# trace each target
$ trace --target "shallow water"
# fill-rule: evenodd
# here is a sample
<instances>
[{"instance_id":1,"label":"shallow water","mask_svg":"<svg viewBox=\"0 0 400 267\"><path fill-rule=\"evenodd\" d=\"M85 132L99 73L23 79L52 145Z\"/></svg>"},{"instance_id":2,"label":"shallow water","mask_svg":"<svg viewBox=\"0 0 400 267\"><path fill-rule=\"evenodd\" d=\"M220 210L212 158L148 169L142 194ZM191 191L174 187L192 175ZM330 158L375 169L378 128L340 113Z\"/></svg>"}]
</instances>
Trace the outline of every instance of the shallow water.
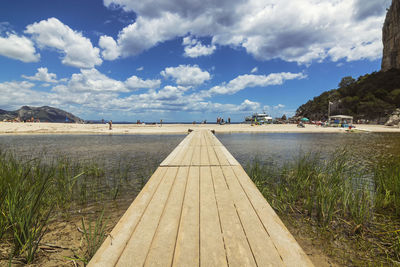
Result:
<instances>
[{"instance_id":1,"label":"shallow water","mask_svg":"<svg viewBox=\"0 0 400 267\"><path fill-rule=\"evenodd\" d=\"M183 139L186 135L10 135L8 136L0 136L0 149L12 151L18 156L22 158L27 157L27 158L38 157L44 162L51 162L59 159L65 158L69 160L80 162L86 162L91 166L98 166L99 169L104 170L105 175L103 179L91 181L90 185L90 192L106 198L114 197L113 190L118 189L118 198L125 197L134 198L141 189L143 185L159 165Z\"/></svg>"},{"instance_id":2,"label":"shallow water","mask_svg":"<svg viewBox=\"0 0 400 267\"><path fill-rule=\"evenodd\" d=\"M291 160L301 152L320 152L322 157L327 157L337 149L345 148L360 162L371 162L381 156L396 155L400 156L400 134L396 133L256 133L254 134L217 134L219 139L239 162L244 165L253 160L255 157L262 161L272 160L276 162L286 162Z\"/></svg>"},{"instance_id":3,"label":"shallow water","mask_svg":"<svg viewBox=\"0 0 400 267\"><path fill-rule=\"evenodd\" d=\"M150 158L158 165L183 139L186 135L10 135L0 136L0 148L14 151L20 155L29 155L42 152L49 156L60 155L72 156L78 159L85 160L89 159L100 160L105 159L108 168L120 159L124 159L131 158L137 160L136 164L148 164L147 160Z\"/></svg>"},{"instance_id":4,"label":"shallow water","mask_svg":"<svg viewBox=\"0 0 400 267\"><path fill-rule=\"evenodd\" d=\"M106 171L107 180L96 189L100 192L108 190L115 179L120 174L114 172L129 167L127 181L121 190L120 195L134 196L140 191L143 181L143 176L147 179L162 161L183 139L186 135L8 135L0 136L0 149L10 150L21 156L28 156L37 155L51 161L52 157L63 156L80 161L94 162ZM262 162L271 161L280 164L290 161L302 151L307 152L311 151L320 152L322 157L327 157L336 150L345 147L354 154L355 163L363 165L372 161L382 155L400 155L400 134L354 133L322 134L312 133L275 133L237 134L217 134L219 139L239 162L244 166L256 158Z\"/></svg>"}]
</instances>

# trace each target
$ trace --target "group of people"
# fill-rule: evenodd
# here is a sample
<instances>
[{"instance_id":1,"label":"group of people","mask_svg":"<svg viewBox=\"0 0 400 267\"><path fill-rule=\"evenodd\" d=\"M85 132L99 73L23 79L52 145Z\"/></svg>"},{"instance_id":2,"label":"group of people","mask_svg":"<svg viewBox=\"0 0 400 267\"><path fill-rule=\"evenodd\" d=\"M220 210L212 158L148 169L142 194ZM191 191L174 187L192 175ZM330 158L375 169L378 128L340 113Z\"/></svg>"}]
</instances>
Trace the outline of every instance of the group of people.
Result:
<instances>
[{"instance_id":1,"label":"group of people","mask_svg":"<svg viewBox=\"0 0 400 267\"><path fill-rule=\"evenodd\" d=\"M225 121L222 117L217 117L217 124L226 124L224 123L230 124L231 122L231 120L229 116L226 122Z\"/></svg>"}]
</instances>

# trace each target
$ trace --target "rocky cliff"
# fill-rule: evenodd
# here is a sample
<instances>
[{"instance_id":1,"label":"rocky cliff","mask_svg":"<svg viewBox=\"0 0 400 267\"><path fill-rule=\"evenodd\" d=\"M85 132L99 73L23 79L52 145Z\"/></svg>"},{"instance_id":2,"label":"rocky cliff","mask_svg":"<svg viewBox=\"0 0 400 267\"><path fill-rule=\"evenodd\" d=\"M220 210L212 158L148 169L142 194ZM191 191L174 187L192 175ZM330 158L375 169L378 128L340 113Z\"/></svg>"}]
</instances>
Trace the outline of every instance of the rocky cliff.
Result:
<instances>
[{"instance_id":1,"label":"rocky cliff","mask_svg":"<svg viewBox=\"0 0 400 267\"><path fill-rule=\"evenodd\" d=\"M39 119L42 122L73 122L80 123L84 121L76 116L63 110L47 106L37 107L24 106L19 109L15 111L10 111L0 110L0 121L7 120L13 120L18 118L21 121L27 121L33 118L35 121Z\"/></svg>"},{"instance_id":2,"label":"rocky cliff","mask_svg":"<svg viewBox=\"0 0 400 267\"><path fill-rule=\"evenodd\" d=\"M392 68L400 69L400 0L392 0L392 4L387 13L385 21L383 28L383 33L382 37L384 48L383 52L382 65L382 70L386 71Z\"/></svg>"}]
</instances>

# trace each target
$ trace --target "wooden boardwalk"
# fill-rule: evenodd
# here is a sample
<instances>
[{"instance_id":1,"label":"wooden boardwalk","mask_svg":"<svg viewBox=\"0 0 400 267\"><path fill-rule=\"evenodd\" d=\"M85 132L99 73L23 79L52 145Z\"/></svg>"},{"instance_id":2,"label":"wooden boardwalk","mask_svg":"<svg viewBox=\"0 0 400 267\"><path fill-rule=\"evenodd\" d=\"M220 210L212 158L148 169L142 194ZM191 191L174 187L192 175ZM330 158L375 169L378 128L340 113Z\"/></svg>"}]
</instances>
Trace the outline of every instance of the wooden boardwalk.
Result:
<instances>
[{"instance_id":1,"label":"wooden boardwalk","mask_svg":"<svg viewBox=\"0 0 400 267\"><path fill-rule=\"evenodd\" d=\"M294 266L312 266L311 262L237 161L210 131L194 131L187 136L161 164L115 227L90 262L88 266Z\"/></svg>"}]
</instances>

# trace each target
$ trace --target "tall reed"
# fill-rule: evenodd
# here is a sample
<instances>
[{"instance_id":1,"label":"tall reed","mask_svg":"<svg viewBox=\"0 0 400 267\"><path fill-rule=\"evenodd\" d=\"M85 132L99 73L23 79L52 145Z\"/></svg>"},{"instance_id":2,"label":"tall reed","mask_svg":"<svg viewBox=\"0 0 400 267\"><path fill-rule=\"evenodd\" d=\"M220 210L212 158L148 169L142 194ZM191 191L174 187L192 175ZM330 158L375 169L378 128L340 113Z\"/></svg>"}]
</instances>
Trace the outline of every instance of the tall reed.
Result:
<instances>
[{"instance_id":1,"label":"tall reed","mask_svg":"<svg viewBox=\"0 0 400 267\"><path fill-rule=\"evenodd\" d=\"M87 246L86 245L87 251L87 257L85 258L87 262L92 258L103 242L105 240L106 236L106 230L108 219L104 219L104 208L100 215L96 218L95 222L90 221L86 224L84 218L81 219L83 231L84 238L86 242Z\"/></svg>"},{"instance_id":2,"label":"tall reed","mask_svg":"<svg viewBox=\"0 0 400 267\"><path fill-rule=\"evenodd\" d=\"M381 212L393 214L400 217L400 157L390 156L388 157L382 157L377 164L374 169L375 184L376 196L376 206Z\"/></svg>"},{"instance_id":3,"label":"tall reed","mask_svg":"<svg viewBox=\"0 0 400 267\"><path fill-rule=\"evenodd\" d=\"M68 158L56 158L52 160L42 161L41 157L34 158L16 157L13 153L0 151L0 238L11 238L14 244L13 256L22 256L27 263L32 262L41 240L46 231L48 222L54 211L68 211L74 203L84 204L90 201L98 199L99 195L97 191L100 183L104 183L105 171L94 163L77 163Z\"/></svg>"},{"instance_id":4,"label":"tall reed","mask_svg":"<svg viewBox=\"0 0 400 267\"><path fill-rule=\"evenodd\" d=\"M3 219L4 232L10 230L13 237L14 245L14 255L23 255L28 264L32 261L37 250L40 241L44 234L46 225L53 207L47 199L51 182L54 172L53 168L46 169L41 165L39 160L35 159L25 162L19 162L12 154L1 154L0 158L0 188L1 192L4 197L1 211Z\"/></svg>"},{"instance_id":5,"label":"tall reed","mask_svg":"<svg viewBox=\"0 0 400 267\"><path fill-rule=\"evenodd\" d=\"M292 209L297 209L315 219L321 226L326 227L338 216L350 219L358 223L367 224L371 216L372 206L370 193L367 188L358 185L362 178L364 170L353 166L347 152L343 150L338 150L327 159L323 159L319 153L312 152L306 153L301 153L291 161L279 166L271 161L264 165L257 160L246 167L251 178L273 207L280 212L286 212L288 208Z\"/></svg>"}]
</instances>

